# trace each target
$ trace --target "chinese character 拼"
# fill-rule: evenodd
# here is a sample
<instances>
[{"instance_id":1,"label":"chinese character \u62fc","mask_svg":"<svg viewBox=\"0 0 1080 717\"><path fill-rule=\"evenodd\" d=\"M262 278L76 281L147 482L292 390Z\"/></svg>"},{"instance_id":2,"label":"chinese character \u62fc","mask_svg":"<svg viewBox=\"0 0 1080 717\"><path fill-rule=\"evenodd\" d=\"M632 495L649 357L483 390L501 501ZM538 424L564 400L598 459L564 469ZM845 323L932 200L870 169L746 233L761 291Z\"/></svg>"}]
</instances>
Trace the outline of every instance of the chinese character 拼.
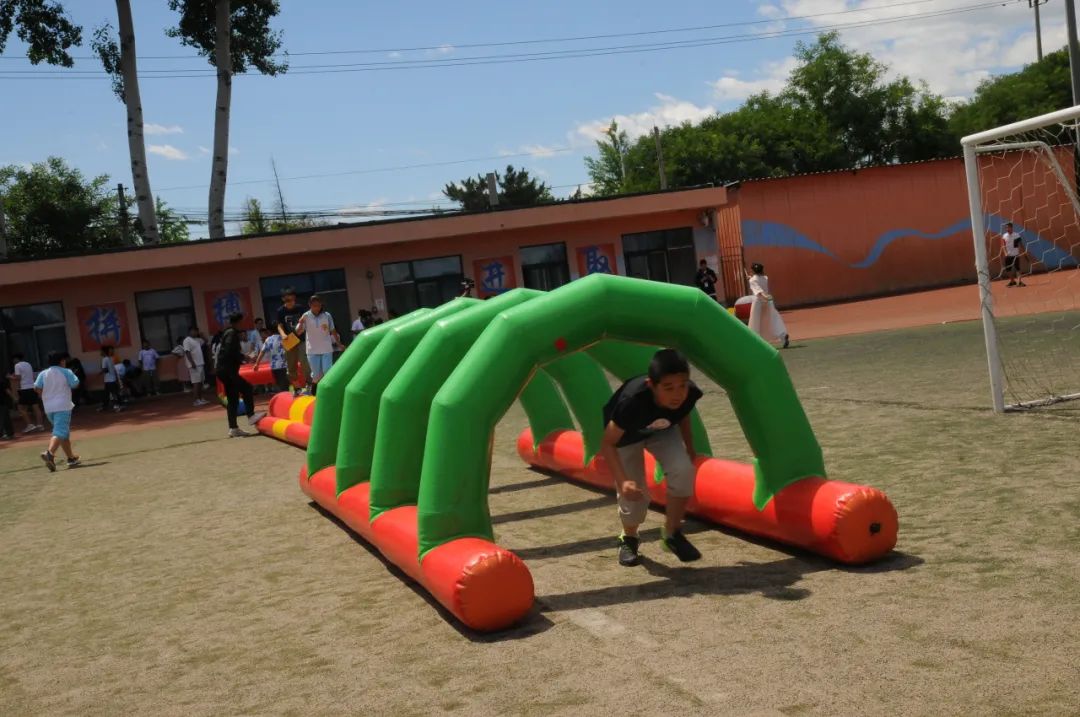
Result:
<instances>
[{"instance_id":1,"label":"chinese character \u62fc","mask_svg":"<svg viewBox=\"0 0 1080 717\"><path fill-rule=\"evenodd\" d=\"M116 308L96 307L88 320L85 322L89 335L96 344L103 345L110 343L118 343L121 339L121 325Z\"/></svg>"},{"instance_id":2,"label":"chinese character \u62fc","mask_svg":"<svg viewBox=\"0 0 1080 717\"><path fill-rule=\"evenodd\" d=\"M612 274L608 257L602 252L598 246L586 247L585 253L586 265L586 274L601 273Z\"/></svg>"}]
</instances>

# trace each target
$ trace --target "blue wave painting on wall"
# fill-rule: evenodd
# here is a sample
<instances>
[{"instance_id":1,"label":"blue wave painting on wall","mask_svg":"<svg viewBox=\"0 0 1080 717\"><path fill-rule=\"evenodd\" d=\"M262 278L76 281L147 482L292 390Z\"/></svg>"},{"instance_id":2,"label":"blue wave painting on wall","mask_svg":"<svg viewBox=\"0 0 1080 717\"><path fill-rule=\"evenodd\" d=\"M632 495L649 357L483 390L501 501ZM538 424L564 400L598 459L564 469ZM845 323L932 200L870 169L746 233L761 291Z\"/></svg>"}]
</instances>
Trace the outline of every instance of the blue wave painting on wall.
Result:
<instances>
[{"instance_id":1,"label":"blue wave painting on wall","mask_svg":"<svg viewBox=\"0 0 1080 717\"><path fill-rule=\"evenodd\" d=\"M744 248L761 247L798 249L823 254L839 262L846 263L823 245L807 237L791 226L778 222L743 220L741 224ZM881 257L889 245L902 238L913 237L930 241L948 238L962 232L970 232L970 219L962 219L936 232L929 233L910 228L894 229L881 234L874 242L867 256L861 261L847 265L854 269L865 269L874 265ZM1078 265L1077 259L1051 242L1017 224L1015 228L1021 232L1030 255L1049 269L1074 267ZM1006 220L996 215L989 215L986 220L988 230L995 234L1001 234Z\"/></svg>"}]
</instances>

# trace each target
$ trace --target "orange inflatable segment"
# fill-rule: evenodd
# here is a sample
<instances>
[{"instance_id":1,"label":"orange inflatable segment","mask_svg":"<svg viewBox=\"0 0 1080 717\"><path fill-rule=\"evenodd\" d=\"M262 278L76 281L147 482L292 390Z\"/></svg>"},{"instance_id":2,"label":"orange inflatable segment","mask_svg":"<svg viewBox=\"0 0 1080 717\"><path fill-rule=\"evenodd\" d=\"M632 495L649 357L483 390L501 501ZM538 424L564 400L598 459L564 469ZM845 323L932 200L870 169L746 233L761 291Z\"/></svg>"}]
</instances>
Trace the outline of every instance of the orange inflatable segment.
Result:
<instances>
[{"instance_id":1,"label":"orange inflatable segment","mask_svg":"<svg viewBox=\"0 0 1080 717\"><path fill-rule=\"evenodd\" d=\"M337 517L380 551L384 557L421 585L441 604L466 626L479 631L499 630L513 625L530 611L534 598L534 585L527 567L516 555L486 540L475 538L463 538L451 541L429 552L421 563L417 561L418 549L417 510L415 506L404 506L385 511L370 523L370 483L360 483L336 495L336 469L332 466L316 472L308 481L305 469L301 471L299 480L302 491Z\"/></svg>"},{"instance_id":2,"label":"orange inflatable segment","mask_svg":"<svg viewBox=\"0 0 1080 717\"><path fill-rule=\"evenodd\" d=\"M279 392L271 397L268 408L268 416L260 420L257 428L262 434L284 441L305 449L310 441L311 423L315 399L309 396L294 397L288 392Z\"/></svg>"},{"instance_id":3,"label":"orange inflatable segment","mask_svg":"<svg viewBox=\"0 0 1080 717\"><path fill-rule=\"evenodd\" d=\"M699 460L694 499L687 505L690 513L722 525L812 551L846 564L860 564L880 558L895 547L898 533L898 514L885 494L874 488L815 477L802 480L783 488L761 512L753 504L755 478L752 466L738 462L703 457ZM585 468L583 442L579 433L571 431L556 432L542 440L534 451L531 433L527 428L519 437L517 444L519 455L528 463L561 473L573 479L609 490L614 490L613 481L603 459L598 457ZM652 456L646 453L646 473L653 502L664 506L666 483L652 480L654 461Z\"/></svg>"}]
</instances>

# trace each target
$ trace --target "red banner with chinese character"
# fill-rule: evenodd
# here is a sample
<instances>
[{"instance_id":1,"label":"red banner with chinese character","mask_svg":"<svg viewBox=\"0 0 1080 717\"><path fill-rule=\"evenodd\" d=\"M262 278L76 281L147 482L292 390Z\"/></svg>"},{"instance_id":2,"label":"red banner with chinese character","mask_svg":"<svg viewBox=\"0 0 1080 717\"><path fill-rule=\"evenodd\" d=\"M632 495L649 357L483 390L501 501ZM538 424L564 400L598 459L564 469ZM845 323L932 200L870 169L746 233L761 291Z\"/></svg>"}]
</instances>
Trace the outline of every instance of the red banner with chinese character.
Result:
<instances>
[{"instance_id":1,"label":"red banner with chinese character","mask_svg":"<svg viewBox=\"0 0 1080 717\"><path fill-rule=\"evenodd\" d=\"M509 256L474 260L473 264L474 276L478 298L486 298L490 296L495 296L517 287L513 258Z\"/></svg>"},{"instance_id":2,"label":"red banner with chinese character","mask_svg":"<svg viewBox=\"0 0 1080 717\"><path fill-rule=\"evenodd\" d=\"M617 266L614 245L609 243L592 245L577 248L577 261L579 276L583 277L595 273L617 274Z\"/></svg>"},{"instance_id":3,"label":"red banner with chinese character","mask_svg":"<svg viewBox=\"0 0 1080 717\"><path fill-rule=\"evenodd\" d=\"M123 347L131 346L131 336L125 302L116 302L77 307L76 311L82 348L83 352L99 351L103 346Z\"/></svg>"},{"instance_id":4,"label":"red banner with chinese character","mask_svg":"<svg viewBox=\"0 0 1080 717\"><path fill-rule=\"evenodd\" d=\"M240 325L243 329L254 327L254 321L249 291L246 287L204 292L204 299L209 333L214 334L228 327L228 317L233 313L244 313L244 318Z\"/></svg>"}]
</instances>

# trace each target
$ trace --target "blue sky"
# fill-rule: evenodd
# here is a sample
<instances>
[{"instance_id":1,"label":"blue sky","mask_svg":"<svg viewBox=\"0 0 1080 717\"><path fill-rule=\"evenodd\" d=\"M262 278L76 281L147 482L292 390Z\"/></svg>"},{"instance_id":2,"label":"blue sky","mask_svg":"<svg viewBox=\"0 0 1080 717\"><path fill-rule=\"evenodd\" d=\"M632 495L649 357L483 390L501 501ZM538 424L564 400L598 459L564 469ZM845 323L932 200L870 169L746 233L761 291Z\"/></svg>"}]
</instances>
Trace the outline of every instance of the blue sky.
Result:
<instances>
[{"instance_id":1,"label":"blue sky","mask_svg":"<svg viewBox=\"0 0 1080 717\"><path fill-rule=\"evenodd\" d=\"M990 4L974 0L947 3L912 0L685 0L667 5L641 0L549 0L543 4L458 2L362 3L341 0L284 0L274 27L282 30L294 75L237 77L234 84L227 208L238 209L249 195L273 205L271 156L283 178L362 171L346 176L285 180L282 185L289 210L430 206L446 182L513 163L536 172L562 195L588 180L583 163L599 130L614 117L635 133L733 108L751 92L783 86L795 41L812 36L788 36L663 51L534 62L389 71L300 74L304 65L456 59L497 54L593 48L825 28L843 23L842 39L952 99L968 96L980 79L1014 69L1034 59L1033 20L1026 1L933 17L926 14ZM174 208L205 215L215 90L214 77L151 78L146 70L208 70L205 61L163 33L176 20L164 0L133 0L152 188ZM54 80L52 74L16 79L0 74L5 109L1 121L0 164L36 162L57 154L88 175L106 174L130 187L124 110L103 79ZM97 24L115 21L115 3L108 0L69 0L65 4L88 40ZM759 23L682 32L505 47L462 47L470 44L641 32L748 22ZM1063 2L1052 2L1043 8L1044 45L1048 50L1064 44ZM0 70L32 70L20 41L11 37ZM302 55L295 53L379 49L367 54ZM75 70L99 71L97 60L80 59ZM453 165L373 170L475 159Z\"/></svg>"}]
</instances>

